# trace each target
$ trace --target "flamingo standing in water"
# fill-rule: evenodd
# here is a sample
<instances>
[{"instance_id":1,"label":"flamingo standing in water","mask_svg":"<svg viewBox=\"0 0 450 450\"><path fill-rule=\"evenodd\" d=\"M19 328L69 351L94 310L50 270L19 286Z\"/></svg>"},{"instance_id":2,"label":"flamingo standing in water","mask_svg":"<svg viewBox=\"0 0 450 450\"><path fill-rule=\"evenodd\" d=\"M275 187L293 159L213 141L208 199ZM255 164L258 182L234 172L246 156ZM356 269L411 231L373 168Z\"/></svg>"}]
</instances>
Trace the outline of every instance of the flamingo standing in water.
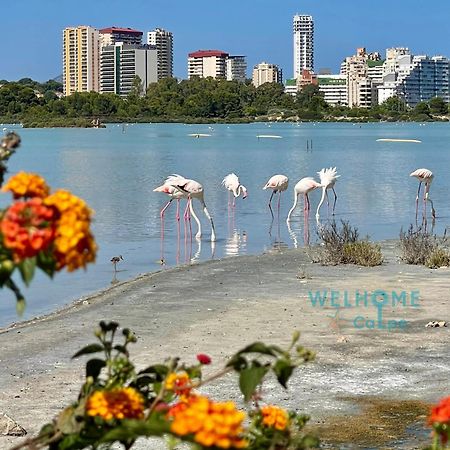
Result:
<instances>
[{"instance_id":1,"label":"flamingo standing in water","mask_svg":"<svg viewBox=\"0 0 450 450\"><path fill-rule=\"evenodd\" d=\"M215 229L212 217L209 213L204 200L204 191L203 187L199 182L174 175L167 178L166 182L170 184L178 190L186 195L188 200L188 203L185 210L185 218L188 218L188 210L196 221L198 226L198 231L195 237L199 239L202 234L201 224L198 218L195 214L192 204L192 199L196 198L200 201L205 215L211 223L211 241L213 242L216 240Z\"/></svg>"},{"instance_id":2,"label":"flamingo standing in water","mask_svg":"<svg viewBox=\"0 0 450 450\"><path fill-rule=\"evenodd\" d=\"M175 177L179 180L184 180L185 178L179 175L175 174L169 177L165 180L164 184L154 189L153 188L153 192L161 192L167 194L170 198L166 205L161 209L160 214L161 219L164 219L164 214L166 210L170 205L173 200L177 200L177 210L176 217L179 222L179 218L180 220L179 209L180 199L189 197L186 194L175 187L168 181L170 177L171 182L173 182Z\"/></svg>"},{"instance_id":3,"label":"flamingo standing in water","mask_svg":"<svg viewBox=\"0 0 450 450\"><path fill-rule=\"evenodd\" d=\"M231 206L231 193L234 197L232 205L234 208L235 204L235 200L242 192L242 197L244 200L247 196L247 190L245 186L241 184L237 175L233 173L230 173L223 179L222 184L229 192L229 200L228 205Z\"/></svg>"},{"instance_id":4,"label":"flamingo standing in water","mask_svg":"<svg viewBox=\"0 0 450 450\"><path fill-rule=\"evenodd\" d=\"M434 177L433 172L425 168L421 168L414 171L409 176L414 177L419 180L419 185L416 197L416 220L417 222L418 210L418 206L420 191L422 183L426 184L425 185L424 190L424 198L423 196L424 204L424 216L426 216L426 203L428 200L431 204L432 214L432 218L435 219L436 215L434 207L433 202L429 196L429 192L431 183Z\"/></svg>"},{"instance_id":5,"label":"flamingo standing in water","mask_svg":"<svg viewBox=\"0 0 450 450\"><path fill-rule=\"evenodd\" d=\"M327 192L330 188L334 194L334 202L332 212L334 216L336 202L337 200L337 195L335 191L334 186L336 182L338 177L341 177L337 173L336 167L332 168L331 167L326 169L324 168L317 172L320 178L320 183L322 186L323 191L322 192L322 196L316 212L316 220L319 221L319 210L324 201L325 197L327 201L327 206L329 207L328 193Z\"/></svg>"},{"instance_id":6,"label":"flamingo standing in water","mask_svg":"<svg viewBox=\"0 0 450 450\"><path fill-rule=\"evenodd\" d=\"M294 203L288 214L287 219L289 223L291 215L295 209L298 203L298 198L300 195L304 195L305 201L304 207L305 215L309 214L310 207L310 203L308 193L322 186L321 184L316 181L311 177L305 177L300 180L294 187Z\"/></svg>"},{"instance_id":7,"label":"flamingo standing in water","mask_svg":"<svg viewBox=\"0 0 450 450\"><path fill-rule=\"evenodd\" d=\"M272 189L272 193L270 197L268 205L273 219L274 217L273 210L272 212L271 202L274 194L278 192L279 193L278 206L278 213L279 215L280 207L281 193L287 189L289 180L287 176L278 174L271 177L263 188L264 190L268 189Z\"/></svg>"}]
</instances>

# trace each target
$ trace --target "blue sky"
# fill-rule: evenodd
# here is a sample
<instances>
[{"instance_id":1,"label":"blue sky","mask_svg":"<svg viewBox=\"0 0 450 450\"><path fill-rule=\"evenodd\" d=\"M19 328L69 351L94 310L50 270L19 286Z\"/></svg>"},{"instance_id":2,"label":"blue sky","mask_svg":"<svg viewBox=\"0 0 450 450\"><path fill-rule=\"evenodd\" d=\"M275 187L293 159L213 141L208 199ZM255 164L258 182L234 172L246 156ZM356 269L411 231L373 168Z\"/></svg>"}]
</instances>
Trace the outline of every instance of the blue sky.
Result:
<instances>
[{"instance_id":1,"label":"blue sky","mask_svg":"<svg viewBox=\"0 0 450 450\"><path fill-rule=\"evenodd\" d=\"M145 32L160 26L174 33L174 71L176 77L187 78L187 53L200 49L218 49L234 54L242 54L247 56L249 74L252 66L262 61L278 64L283 68L284 78L292 78L292 18L295 13L313 14L315 25L315 70L328 66L336 73L343 58L354 53L356 47L364 46L370 51L384 52L387 47L408 46L414 54L439 54L450 57L450 41L447 22L450 18L450 0L384 0L370 1L346 0L284 0L276 2L272 0L109 0L1 0L2 19L0 37L0 79L16 80L27 76L42 82L62 73L61 38L65 26L88 25L100 28L111 26L133 27Z\"/></svg>"}]
</instances>

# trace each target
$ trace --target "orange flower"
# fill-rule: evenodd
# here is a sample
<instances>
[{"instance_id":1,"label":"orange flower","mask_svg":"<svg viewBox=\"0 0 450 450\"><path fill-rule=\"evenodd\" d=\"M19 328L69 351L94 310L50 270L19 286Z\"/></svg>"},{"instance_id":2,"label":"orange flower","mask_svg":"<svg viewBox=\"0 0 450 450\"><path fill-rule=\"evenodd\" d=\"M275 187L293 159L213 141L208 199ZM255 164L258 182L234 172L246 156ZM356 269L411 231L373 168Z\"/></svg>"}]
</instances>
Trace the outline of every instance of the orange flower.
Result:
<instances>
[{"instance_id":1,"label":"orange flower","mask_svg":"<svg viewBox=\"0 0 450 450\"><path fill-rule=\"evenodd\" d=\"M96 391L88 398L86 405L86 413L90 416L100 416L105 420L131 418L143 419L144 413L144 400L140 393L131 387Z\"/></svg>"},{"instance_id":2,"label":"orange flower","mask_svg":"<svg viewBox=\"0 0 450 450\"><path fill-rule=\"evenodd\" d=\"M0 223L0 230L3 235L5 248L12 250L14 261L17 263L27 258L35 256L42 250L46 250L53 240L55 235L55 210L44 205L42 199L36 197L25 201L17 201L10 206L6 211L3 216Z\"/></svg>"},{"instance_id":3,"label":"orange flower","mask_svg":"<svg viewBox=\"0 0 450 450\"><path fill-rule=\"evenodd\" d=\"M57 266L58 270L66 266L69 272L81 267L85 267L87 263L95 261L96 252L97 248L93 237L90 230L90 225L92 212L87 206L84 201L65 190L58 190L43 201L46 205L54 207L59 212L59 219L57 225L55 237L55 256L57 260Z\"/></svg>"},{"instance_id":4,"label":"orange flower","mask_svg":"<svg viewBox=\"0 0 450 450\"><path fill-rule=\"evenodd\" d=\"M242 437L244 430L242 423L245 418L245 413L237 410L233 402L216 403L203 396L190 396L185 401L177 403L169 410L168 417L172 419L171 430L175 435L181 436L192 435L195 442L205 447L232 448L243 448L248 446L248 442Z\"/></svg>"},{"instance_id":5,"label":"orange flower","mask_svg":"<svg viewBox=\"0 0 450 450\"><path fill-rule=\"evenodd\" d=\"M262 418L262 423L268 427L272 427L280 431L286 429L289 423L289 416L286 410L276 406L272 405L268 405L261 408Z\"/></svg>"},{"instance_id":6,"label":"orange flower","mask_svg":"<svg viewBox=\"0 0 450 450\"><path fill-rule=\"evenodd\" d=\"M34 197L45 198L49 193L49 188L44 179L40 176L33 173L19 172L19 173L11 177L1 190L4 192L11 191L15 199L22 197L27 198Z\"/></svg>"},{"instance_id":7,"label":"orange flower","mask_svg":"<svg viewBox=\"0 0 450 450\"><path fill-rule=\"evenodd\" d=\"M172 391L178 395L188 395L192 387L191 381L188 374L183 371L179 372L174 372L169 374L166 379L165 386L166 389Z\"/></svg>"}]
</instances>

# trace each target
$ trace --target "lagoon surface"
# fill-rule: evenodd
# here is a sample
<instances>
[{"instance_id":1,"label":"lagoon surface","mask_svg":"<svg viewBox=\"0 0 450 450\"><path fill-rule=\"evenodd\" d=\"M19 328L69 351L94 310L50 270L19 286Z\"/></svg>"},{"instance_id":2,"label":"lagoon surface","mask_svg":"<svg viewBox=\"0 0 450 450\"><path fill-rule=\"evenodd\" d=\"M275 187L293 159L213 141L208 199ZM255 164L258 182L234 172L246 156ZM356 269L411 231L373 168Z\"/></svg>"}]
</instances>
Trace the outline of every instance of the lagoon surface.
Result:
<instances>
[{"instance_id":1,"label":"lagoon surface","mask_svg":"<svg viewBox=\"0 0 450 450\"><path fill-rule=\"evenodd\" d=\"M295 213L289 230L284 219L293 202L293 186L301 177L314 176L323 167L337 166L340 177L335 187L337 194L336 219L348 220L364 235L368 234L373 240L397 238L402 227L406 229L415 219L415 199L418 182L408 174L421 166L432 170L435 176L430 192L437 214L434 231L441 235L450 223L450 123L417 124L405 123L347 124L325 123L275 124L257 123L237 125L135 124L108 125L105 129L23 129L13 126L5 126L20 133L23 145L10 160L9 174L22 170L41 173L53 188L66 188L84 199L95 211L94 231L99 250L96 264L89 266L86 272L58 273L52 282L39 272L29 289L23 288L27 303L24 320L53 311L78 298L149 271L163 270L181 264L245 254L258 254L268 251L305 245L302 203ZM159 211L168 199L164 195L152 191L171 173L178 173L201 182L205 190L205 200L216 226L217 240L213 246L209 240L210 227L198 204L194 202L204 233L201 241L185 237L183 218L178 229L175 219L175 202L166 212L164 241L161 241ZM277 173L286 174L290 180L289 189L282 195L280 220L273 223L267 205L271 192L261 190L269 177ZM227 191L221 186L222 179L230 172L237 173L250 194L246 200L238 199L233 213L229 211ZM13 294L4 288L0 293L0 327L17 320ZM322 192L318 190L310 195L312 210L308 226L311 243L316 239L315 211ZM376 142L381 138L416 139L422 143ZM124 257L115 275L110 259L118 254ZM258 139L256 135L280 135L282 139ZM322 224L328 220L326 202L321 211ZM7 204L10 196L2 194L1 205ZM211 136L196 138L188 135L197 133ZM273 206L276 212L277 201L274 197ZM193 222L193 235L197 228Z\"/></svg>"}]
</instances>

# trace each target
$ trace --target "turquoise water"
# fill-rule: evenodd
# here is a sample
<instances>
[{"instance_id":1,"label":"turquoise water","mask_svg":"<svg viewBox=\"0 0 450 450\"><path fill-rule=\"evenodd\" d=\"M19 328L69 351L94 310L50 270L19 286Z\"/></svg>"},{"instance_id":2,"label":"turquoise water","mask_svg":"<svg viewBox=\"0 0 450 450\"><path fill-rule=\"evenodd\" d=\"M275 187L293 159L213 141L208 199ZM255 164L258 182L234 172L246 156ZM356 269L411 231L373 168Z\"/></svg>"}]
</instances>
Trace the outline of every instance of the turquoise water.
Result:
<instances>
[{"instance_id":1,"label":"turquoise water","mask_svg":"<svg viewBox=\"0 0 450 450\"><path fill-rule=\"evenodd\" d=\"M394 238L414 220L417 181L408 176L415 168L426 167L435 173L431 194L437 213L435 231L441 234L449 223L450 209L448 194L450 187L450 123L424 124L258 124L239 125L200 125L164 124L108 125L106 129L19 129L23 145L9 163L10 174L20 170L37 172L44 176L53 188L67 188L87 201L96 212L93 227L100 248L96 264L83 271L70 274L59 273L52 282L42 275L36 277L31 289L24 289L28 304L23 319L50 312L79 297L140 274L190 262L243 254L258 254L273 248L303 246L305 237L302 212L299 207L288 230L285 219L293 201L292 188L300 178L314 175L323 167L337 166L340 177L336 185L337 200L336 219L345 219L375 240ZM167 200L163 194L151 192L171 173L179 173L202 183L205 190L205 200L216 226L217 240L214 246L209 240L210 230L208 222L196 204L205 232L201 241L185 239L183 219L178 233L175 218L175 203L166 211L165 238L161 244L159 211ZM271 192L261 190L269 177L277 173L286 174L290 180L289 190L282 195L280 219L272 224L267 204ZM237 173L250 194L246 200L238 199L234 215L228 212L227 193L221 185L222 178L230 172ZM0 326L17 321L13 298L7 290L0 290ZM316 238L314 212L322 192L314 191L310 197L313 211L308 227L311 242ZM376 142L380 138L420 139L422 144ZM116 275L109 260L120 253L124 258ZM256 139L261 135L281 135L283 139ZM211 136L199 138L189 137L190 133L205 133ZM322 220L327 221L326 203L321 211ZM312 140L312 151L307 151L307 140ZM4 205L9 197L2 195L1 201Z\"/></svg>"}]
</instances>

